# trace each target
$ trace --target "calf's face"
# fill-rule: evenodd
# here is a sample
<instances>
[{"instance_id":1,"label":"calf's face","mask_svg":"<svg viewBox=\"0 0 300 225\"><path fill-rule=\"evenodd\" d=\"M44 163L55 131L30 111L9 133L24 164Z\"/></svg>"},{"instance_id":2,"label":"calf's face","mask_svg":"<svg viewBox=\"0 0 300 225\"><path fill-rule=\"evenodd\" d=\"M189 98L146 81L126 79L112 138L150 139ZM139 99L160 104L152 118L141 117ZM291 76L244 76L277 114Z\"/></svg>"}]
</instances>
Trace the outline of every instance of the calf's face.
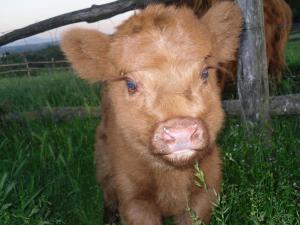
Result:
<instances>
[{"instance_id":1,"label":"calf's face","mask_svg":"<svg viewBox=\"0 0 300 225\"><path fill-rule=\"evenodd\" d=\"M117 132L126 143L139 154L147 156L151 155L176 166L184 166L193 163L196 158L201 156L215 140L223 121L223 115L215 71L218 64L233 60L239 43L239 36L241 24L241 15L239 10L232 2L224 2L214 6L199 20L190 9L184 8L167 7L160 5L150 6L130 18L122 24L114 35L108 36L96 31L77 29L67 32L62 40L62 47L68 58L82 77L92 81L101 80L106 81L113 114L111 118L117 126Z\"/></svg>"}]
</instances>

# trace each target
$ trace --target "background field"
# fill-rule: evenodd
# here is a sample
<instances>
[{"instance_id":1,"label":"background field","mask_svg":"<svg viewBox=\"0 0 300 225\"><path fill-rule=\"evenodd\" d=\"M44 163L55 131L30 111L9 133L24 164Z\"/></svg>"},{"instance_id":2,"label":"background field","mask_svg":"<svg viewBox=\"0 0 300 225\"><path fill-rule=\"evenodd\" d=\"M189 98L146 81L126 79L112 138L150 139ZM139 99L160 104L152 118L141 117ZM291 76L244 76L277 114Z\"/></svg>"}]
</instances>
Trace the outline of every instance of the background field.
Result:
<instances>
[{"instance_id":1,"label":"background field","mask_svg":"<svg viewBox=\"0 0 300 225\"><path fill-rule=\"evenodd\" d=\"M22 123L0 123L0 225L11 225L28 224L37 225L51 224L82 225L99 225L102 217L102 194L95 180L93 158L93 148L95 128L102 118L97 119L73 120L68 122L36 121L26 121ZM270 148L266 146L260 135L246 136L238 118L228 118L218 141L223 150L224 168L224 177L223 192L217 207L214 212L212 224L217 225L279 224L300 225L300 116L273 118L273 138ZM30 111L46 106L50 107L61 106L95 106L101 103L99 95L101 88L99 84L91 86L74 76L73 72L59 72L51 75L41 73L33 77L0 78L0 114L9 111ZM292 42L287 49L287 57L288 67L287 75L277 93L284 94L300 92L300 42Z\"/></svg>"}]
</instances>

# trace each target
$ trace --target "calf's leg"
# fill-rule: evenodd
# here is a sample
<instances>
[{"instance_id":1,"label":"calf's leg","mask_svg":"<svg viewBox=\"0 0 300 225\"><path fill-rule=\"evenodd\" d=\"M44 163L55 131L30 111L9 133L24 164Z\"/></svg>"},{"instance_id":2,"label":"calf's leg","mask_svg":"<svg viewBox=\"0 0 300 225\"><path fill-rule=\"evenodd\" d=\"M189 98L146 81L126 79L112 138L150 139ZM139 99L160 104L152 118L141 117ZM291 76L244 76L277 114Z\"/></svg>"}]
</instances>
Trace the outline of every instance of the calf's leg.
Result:
<instances>
[{"instance_id":1,"label":"calf's leg","mask_svg":"<svg viewBox=\"0 0 300 225\"><path fill-rule=\"evenodd\" d=\"M123 225L162 225L162 221L161 216L156 206L150 202L149 201L143 200L132 199L130 200L126 200L126 203L124 200L124 204L120 203L120 207L119 207L121 219Z\"/></svg>"},{"instance_id":2,"label":"calf's leg","mask_svg":"<svg viewBox=\"0 0 300 225\"><path fill-rule=\"evenodd\" d=\"M105 225L116 225L118 221L119 216L118 215L117 207L118 207L116 191L115 190L114 179L112 171L110 157L106 141L106 135L102 126L99 126L97 130L96 136L96 140L94 156L96 164L96 174L98 182L102 188L104 200L104 208L103 221Z\"/></svg>"},{"instance_id":3,"label":"calf's leg","mask_svg":"<svg viewBox=\"0 0 300 225\"><path fill-rule=\"evenodd\" d=\"M104 206L104 212L103 219L104 225L117 225L117 224L119 220L119 216L117 210L117 206L114 207L110 206Z\"/></svg>"}]
</instances>

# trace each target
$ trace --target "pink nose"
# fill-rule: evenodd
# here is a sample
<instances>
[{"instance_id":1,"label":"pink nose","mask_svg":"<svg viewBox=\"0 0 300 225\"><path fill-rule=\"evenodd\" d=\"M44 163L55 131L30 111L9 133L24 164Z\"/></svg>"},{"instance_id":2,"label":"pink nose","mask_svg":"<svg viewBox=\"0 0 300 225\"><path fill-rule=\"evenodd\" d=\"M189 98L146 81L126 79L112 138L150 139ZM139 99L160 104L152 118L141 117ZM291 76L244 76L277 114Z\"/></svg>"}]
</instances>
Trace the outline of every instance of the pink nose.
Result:
<instances>
[{"instance_id":1,"label":"pink nose","mask_svg":"<svg viewBox=\"0 0 300 225\"><path fill-rule=\"evenodd\" d=\"M208 138L206 126L204 124L201 120L190 118L175 118L160 124L156 130L152 142L156 149L157 153L164 154L168 154L180 151L193 150L198 150L205 147L208 143Z\"/></svg>"},{"instance_id":2,"label":"pink nose","mask_svg":"<svg viewBox=\"0 0 300 225\"><path fill-rule=\"evenodd\" d=\"M199 133L197 124L194 124L189 126L181 128L176 128L168 127L170 128L164 127L163 130L162 139L167 145L172 146L173 146L174 150L176 150L184 148L188 148L192 146L193 146L193 140L198 137Z\"/></svg>"}]
</instances>

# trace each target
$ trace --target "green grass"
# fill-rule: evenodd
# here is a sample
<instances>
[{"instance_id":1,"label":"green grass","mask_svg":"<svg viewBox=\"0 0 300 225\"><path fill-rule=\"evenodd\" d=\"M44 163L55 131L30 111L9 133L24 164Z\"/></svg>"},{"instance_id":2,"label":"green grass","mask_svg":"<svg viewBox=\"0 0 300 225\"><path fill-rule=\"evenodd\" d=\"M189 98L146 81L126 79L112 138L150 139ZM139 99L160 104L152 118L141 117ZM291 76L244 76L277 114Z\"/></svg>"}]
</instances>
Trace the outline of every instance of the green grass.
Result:
<instances>
[{"instance_id":1,"label":"green grass","mask_svg":"<svg viewBox=\"0 0 300 225\"><path fill-rule=\"evenodd\" d=\"M299 68L300 56L300 40L298 41L289 42L288 44L287 44L285 56L286 60L286 64L290 67L295 67ZM299 35L300 37L300 32ZM298 73L300 72L299 70Z\"/></svg>"},{"instance_id":2,"label":"green grass","mask_svg":"<svg viewBox=\"0 0 300 225\"><path fill-rule=\"evenodd\" d=\"M94 133L98 120L88 120L59 123L43 122L33 122L26 124L10 124L1 128L0 133L0 220L2 225L35 224L56 224L99 225L102 214L102 196L95 180L93 158L93 151ZM223 192L219 204L214 213L213 224L217 225L226 224L285 224L295 225L300 223L299 209L300 205L300 117L281 119L277 118L273 121L274 129L272 148L267 148L259 137L248 138L237 120L229 120L219 140L223 150L224 166L224 177Z\"/></svg>"},{"instance_id":3,"label":"green grass","mask_svg":"<svg viewBox=\"0 0 300 225\"><path fill-rule=\"evenodd\" d=\"M290 94L295 93L300 93L300 41L295 41L293 42L289 42L287 46L285 55L287 67L283 76L283 79L277 90L276 95Z\"/></svg>"},{"instance_id":4,"label":"green grass","mask_svg":"<svg viewBox=\"0 0 300 225\"><path fill-rule=\"evenodd\" d=\"M100 85L96 84L91 86L85 81L79 78L70 72L57 72L49 76L46 72L38 76L34 76L29 78L25 76L21 77L4 78L0 79L0 109L7 111L28 111L47 106L47 107L66 106L92 106L99 105L100 97Z\"/></svg>"},{"instance_id":5,"label":"green grass","mask_svg":"<svg viewBox=\"0 0 300 225\"><path fill-rule=\"evenodd\" d=\"M49 122L34 122L27 124L8 124L0 129L0 220L2 225L33 224L99 224L101 213L101 207L102 197L95 180L93 161L93 153L94 131L98 120L75 121L57 124Z\"/></svg>"},{"instance_id":6,"label":"green grass","mask_svg":"<svg viewBox=\"0 0 300 225\"><path fill-rule=\"evenodd\" d=\"M300 215L299 211L300 203L300 117L292 118L277 118L273 119L273 125L274 133L271 147L267 147L264 141L257 136L249 137L242 128L237 120L233 121L229 120L224 131L219 141L222 147L224 154L224 178L223 193L220 206L217 211L216 215L221 218L222 223L217 222L217 217L214 224L242 224L259 224L300 224Z\"/></svg>"}]
</instances>

